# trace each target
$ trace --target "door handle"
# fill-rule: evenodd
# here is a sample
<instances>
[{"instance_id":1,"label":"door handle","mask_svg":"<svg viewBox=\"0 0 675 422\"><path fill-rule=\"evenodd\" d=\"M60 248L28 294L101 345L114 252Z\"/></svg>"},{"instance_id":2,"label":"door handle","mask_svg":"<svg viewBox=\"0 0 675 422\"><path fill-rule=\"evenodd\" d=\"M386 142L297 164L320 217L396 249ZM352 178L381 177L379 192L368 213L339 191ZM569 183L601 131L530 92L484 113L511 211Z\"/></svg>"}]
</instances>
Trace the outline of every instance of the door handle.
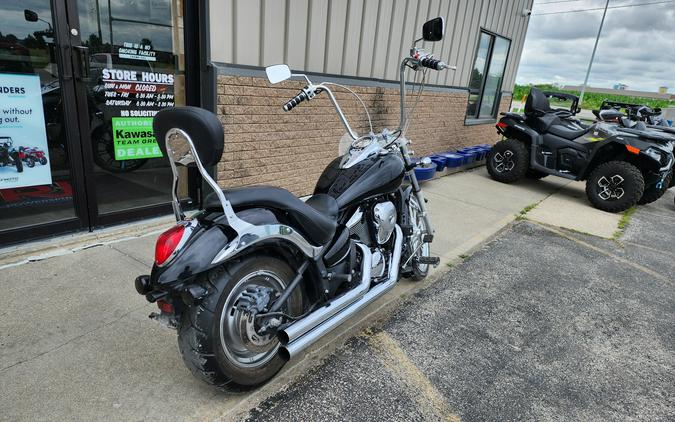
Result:
<instances>
[{"instance_id":1,"label":"door handle","mask_svg":"<svg viewBox=\"0 0 675 422\"><path fill-rule=\"evenodd\" d=\"M89 81L91 76L90 63L89 48L85 46L73 46L75 53L76 51L77 61L77 66L78 72L77 79L83 81Z\"/></svg>"}]
</instances>

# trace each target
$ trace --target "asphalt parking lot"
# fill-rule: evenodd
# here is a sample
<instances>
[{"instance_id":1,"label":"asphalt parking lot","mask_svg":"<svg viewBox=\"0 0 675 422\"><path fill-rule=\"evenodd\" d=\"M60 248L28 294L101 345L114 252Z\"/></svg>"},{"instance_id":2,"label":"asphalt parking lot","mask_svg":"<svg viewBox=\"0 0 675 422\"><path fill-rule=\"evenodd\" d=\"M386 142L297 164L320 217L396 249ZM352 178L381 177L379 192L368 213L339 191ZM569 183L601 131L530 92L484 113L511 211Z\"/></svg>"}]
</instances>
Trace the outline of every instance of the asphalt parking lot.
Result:
<instances>
[{"instance_id":1,"label":"asphalt parking lot","mask_svg":"<svg viewBox=\"0 0 675 422\"><path fill-rule=\"evenodd\" d=\"M413 295L385 322L361 333L319 365L241 417L250 421L289 421L350 420L354 421L467 420L675 420L675 251L675 213L672 189L659 203L639 208L619 242L521 220L502 231L498 237L444 275L439 281Z\"/></svg>"}]
</instances>

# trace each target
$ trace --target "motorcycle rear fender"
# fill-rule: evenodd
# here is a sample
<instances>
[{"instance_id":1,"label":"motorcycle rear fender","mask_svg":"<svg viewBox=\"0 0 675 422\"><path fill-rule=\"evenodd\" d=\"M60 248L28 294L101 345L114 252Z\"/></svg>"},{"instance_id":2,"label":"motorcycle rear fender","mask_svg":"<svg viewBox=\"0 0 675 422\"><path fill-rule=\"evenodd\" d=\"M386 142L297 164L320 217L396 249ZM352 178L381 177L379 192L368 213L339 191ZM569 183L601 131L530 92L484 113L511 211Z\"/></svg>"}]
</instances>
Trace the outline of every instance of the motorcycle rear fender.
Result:
<instances>
[{"instance_id":1,"label":"motorcycle rear fender","mask_svg":"<svg viewBox=\"0 0 675 422\"><path fill-rule=\"evenodd\" d=\"M231 240L226 233L227 229L216 224L208 226L198 223L190 237L186 243L168 263L160 267L154 264L150 276L150 282L151 286L159 287L176 282L183 282L190 279L199 274L209 270L215 266L211 263L217 252L228 245Z\"/></svg>"},{"instance_id":2,"label":"motorcycle rear fender","mask_svg":"<svg viewBox=\"0 0 675 422\"><path fill-rule=\"evenodd\" d=\"M219 218L199 223L186 243L168 263L161 267L154 265L150 277L150 285L160 287L168 284L185 282L226 262L234 257L243 255L260 246L268 246L271 242L276 248L280 245L287 249L294 248L308 257L316 257L323 248L311 246L294 228L279 223L274 213L269 210L261 208L238 211L238 217L250 224L248 232L237 233L233 228L223 224L219 224Z\"/></svg>"}]
</instances>

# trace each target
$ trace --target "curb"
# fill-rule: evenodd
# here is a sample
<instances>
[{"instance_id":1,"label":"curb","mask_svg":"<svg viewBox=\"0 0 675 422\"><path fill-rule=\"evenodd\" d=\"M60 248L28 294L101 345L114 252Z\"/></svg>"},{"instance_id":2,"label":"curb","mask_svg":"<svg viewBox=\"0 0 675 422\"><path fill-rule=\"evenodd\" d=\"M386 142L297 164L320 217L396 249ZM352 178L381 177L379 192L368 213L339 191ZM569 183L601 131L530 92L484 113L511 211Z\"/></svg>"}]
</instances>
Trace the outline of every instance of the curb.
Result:
<instances>
[{"instance_id":1,"label":"curb","mask_svg":"<svg viewBox=\"0 0 675 422\"><path fill-rule=\"evenodd\" d=\"M33 241L0 249L0 269L25 264L72 253L93 247L115 243L123 241L157 234L165 230L175 222L173 215L169 215L111 227L90 232L78 233L60 236L40 241Z\"/></svg>"}]
</instances>

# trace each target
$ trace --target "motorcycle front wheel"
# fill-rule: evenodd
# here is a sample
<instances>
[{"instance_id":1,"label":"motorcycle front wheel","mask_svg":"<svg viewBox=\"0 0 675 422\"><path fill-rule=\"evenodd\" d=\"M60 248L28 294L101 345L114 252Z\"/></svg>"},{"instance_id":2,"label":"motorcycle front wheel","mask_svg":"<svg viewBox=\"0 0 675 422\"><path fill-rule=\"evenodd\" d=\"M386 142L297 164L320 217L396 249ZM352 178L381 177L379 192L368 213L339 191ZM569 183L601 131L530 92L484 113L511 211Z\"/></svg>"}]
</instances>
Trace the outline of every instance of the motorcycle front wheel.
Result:
<instances>
[{"instance_id":1,"label":"motorcycle front wheel","mask_svg":"<svg viewBox=\"0 0 675 422\"><path fill-rule=\"evenodd\" d=\"M257 321L238 308L244 292L264 289L273 300L295 276L295 272L286 262L265 254L248 256L209 275L209 283L215 291L199 304L191 307L182 315L178 335L179 346L184 362L194 375L211 384L238 389L251 388L269 381L286 363L278 354L279 344L275 334L260 335ZM301 289L297 287L280 311L290 315L300 315L303 309Z\"/></svg>"},{"instance_id":2,"label":"motorcycle front wheel","mask_svg":"<svg viewBox=\"0 0 675 422\"><path fill-rule=\"evenodd\" d=\"M411 195L409 202L409 213L410 223L413 229L413 234L409 238L409 249L413 255L410 261L410 267L409 276L412 280L419 281L423 279L428 275L429 269L429 264L423 264L418 261L420 257L430 257L430 244L422 242L424 234L428 232L426 221L421 214L422 211L416 196Z\"/></svg>"}]
</instances>

